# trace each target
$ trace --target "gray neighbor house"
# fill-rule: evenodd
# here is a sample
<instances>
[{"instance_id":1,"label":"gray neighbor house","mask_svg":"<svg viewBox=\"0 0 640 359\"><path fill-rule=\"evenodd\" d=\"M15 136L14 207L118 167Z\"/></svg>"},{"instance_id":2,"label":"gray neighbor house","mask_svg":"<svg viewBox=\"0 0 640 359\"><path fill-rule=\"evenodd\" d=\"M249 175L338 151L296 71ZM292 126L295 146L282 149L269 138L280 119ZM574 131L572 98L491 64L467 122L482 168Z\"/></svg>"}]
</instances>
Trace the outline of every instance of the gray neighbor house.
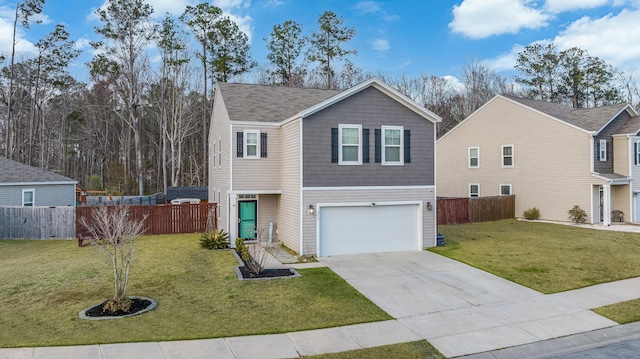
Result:
<instances>
[{"instance_id":1,"label":"gray neighbor house","mask_svg":"<svg viewBox=\"0 0 640 359\"><path fill-rule=\"evenodd\" d=\"M327 256L345 254L411 250L418 250L436 245L435 127L439 117L379 80L374 78L343 91L244 84L219 83L216 89L209 138L209 201L219 203L218 227L229 232L232 244L235 238L275 237L290 248L303 255Z\"/></svg>"},{"instance_id":2,"label":"gray neighbor house","mask_svg":"<svg viewBox=\"0 0 640 359\"><path fill-rule=\"evenodd\" d=\"M75 193L77 181L61 175L4 158L0 158L0 207L22 206L26 207L45 206L75 206L76 197Z\"/></svg>"}]
</instances>

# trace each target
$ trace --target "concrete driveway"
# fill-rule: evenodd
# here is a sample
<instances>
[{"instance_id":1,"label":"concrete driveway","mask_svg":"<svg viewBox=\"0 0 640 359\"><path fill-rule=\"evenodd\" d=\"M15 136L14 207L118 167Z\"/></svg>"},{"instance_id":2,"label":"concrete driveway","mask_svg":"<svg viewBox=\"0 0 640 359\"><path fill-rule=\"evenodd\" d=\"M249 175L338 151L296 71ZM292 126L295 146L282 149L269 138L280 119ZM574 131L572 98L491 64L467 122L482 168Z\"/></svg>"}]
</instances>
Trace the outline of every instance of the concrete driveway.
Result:
<instances>
[{"instance_id":1,"label":"concrete driveway","mask_svg":"<svg viewBox=\"0 0 640 359\"><path fill-rule=\"evenodd\" d=\"M555 296L543 294L464 264L427 251L415 251L326 257L319 259L364 295L404 325L429 342L448 358L520 345L616 325L616 323L592 312L584 305Z\"/></svg>"}]
</instances>

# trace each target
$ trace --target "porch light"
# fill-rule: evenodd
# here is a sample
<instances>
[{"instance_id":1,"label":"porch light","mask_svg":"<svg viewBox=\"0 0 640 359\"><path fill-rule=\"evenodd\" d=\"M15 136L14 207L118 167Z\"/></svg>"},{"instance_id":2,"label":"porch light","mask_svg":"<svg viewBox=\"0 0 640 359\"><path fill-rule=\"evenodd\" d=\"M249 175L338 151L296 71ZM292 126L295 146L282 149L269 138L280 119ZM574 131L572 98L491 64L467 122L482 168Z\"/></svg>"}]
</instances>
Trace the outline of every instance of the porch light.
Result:
<instances>
[{"instance_id":1,"label":"porch light","mask_svg":"<svg viewBox=\"0 0 640 359\"><path fill-rule=\"evenodd\" d=\"M427 211L432 211L432 206L431 202L427 202L426 207Z\"/></svg>"},{"instance_id":2,"label":"porch light","mask_svg":"<svg viewBox=\"0 0 640 359\"><path fill-rule=\"evenodd\" d=\"M315 212L314 206L311 204L310 206L309 204L308 213L309 215L313 215Z\"/></svg>"}]
</instances>

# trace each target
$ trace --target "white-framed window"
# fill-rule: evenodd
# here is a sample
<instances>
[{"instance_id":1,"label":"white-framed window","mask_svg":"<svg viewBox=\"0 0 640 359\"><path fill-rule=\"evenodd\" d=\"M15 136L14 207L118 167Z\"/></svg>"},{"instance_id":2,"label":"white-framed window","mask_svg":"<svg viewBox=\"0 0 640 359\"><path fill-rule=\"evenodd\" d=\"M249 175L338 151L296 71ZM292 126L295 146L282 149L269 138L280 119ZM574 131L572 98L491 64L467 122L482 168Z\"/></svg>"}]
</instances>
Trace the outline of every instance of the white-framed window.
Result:
<instances>
[{"instance_id":1,"label":"white-framed window","mask_svg":"<svg viewBox=\"0 0 640 359\"><path fill-rule=\"evenodd\" d=\"M245 159L260 159L260 130L244 130L244 146L243 151Z\"/></svg>"},{"instance_id":2,"label":"white-framed window","mask_svg":"<svg viewBox=\"0 0 640 359\"><path fill-rule=\"evenodd\" d=\"M22 189L22 206L29 206L31 207L35 205L35 189Z\"/></svg>"},{"instance_id":3,"label":"white-framed window","mask_svg":"<svg viewBox=\"0 0 640 359\"><path fill-rule=\"evenodd\" d=\"M634 164L638 166L640 166L640 141L636 141L634 145Z\"/></svg>"},{"instance_id":4,"label":"white-framed window","mask_svg":"<svg viewBox=\"0 0 640 359\"><path fill-rule=\"evenodd\" d=\"M598 149L599 157L599 161L607 161L607 141L605 140L600 140L599 143L599 151Z\"/></svg>"},{"instance_id":5,"label":"white-framed window","mask_svg":"<svg viewBox=\"0 0 640 359\"><path fill-rule=\"evenodd\" d=\"M500 195L511 195L512 193L512 185L510 184L500 184L500 189L499 187L500 193Z\"/></svg>"},{"instance_id":6,"label":"white-framed window","mask_svg":"<svg viewBox=\"0 0 640 359\"><path fill-rule=\"evenodd\" d=\"M480 166L480 151L479 147L469 147L468 152L469 158L468 167L471 168L479 168Z\"/></svg>"},{"instance_id":7,"label":"white-framed window","mask_svg":"<svg viewBox=\"0 0 640 359\"><path fill-rule=\"evenodd\" d=\"M361 154L362 150L362 125L341 125L339 127L339 165L362 165L362 158Z\"/></svg>"},{"instance_id":8,"label":"white-framed window","mask_svg":"<svg viewBox=\"0 0 640 359\"><path fill-rule=\"evenodd\" d=\"M215 169L216 166L216 159L217 155L216 150L216 144L214 140L211 151L212 152L213 162L212 164Z\"/></svg>"},{"instance_id":9,"label":"white-framed window","mask_svg":"<svg viewBox=\"0 0 640 359\"><path fill-rule=\"evenodd\" d=\"M474 183L470 184L469 185L469 197L479 197L480 195L480 184Z\"/></svg>"},{"instance_id":10,"label":"white-framed window","mask_svg":"<svg viewBox=\"0 0 640 359\"><path fill-rule=\"evenodd\" d=\"M404 165L403 140L404 127L400 126L381 126L382 134L382 165Z\"/></svg>"},{"instance_id":11,"label":"white-framed window","mask_svg":"<svg viewBox=\"0 0 640 359\"><path fill-rule=\"evenodd\" d=\"M221 136L218 140L218 166L221 167L222 159L222 153L221 140Z\"/></svg>"},{"instance_id":12,"label":"white-framed window","mask_svg":"<svg viewBox=\"0 0 640 359\"><path fill-rule=\"evenodd\" d=\"M502 167L506 167L509 168L514 167L514 145L503 145L501 146L502 158Z\"/></svg>"}]
</instances>

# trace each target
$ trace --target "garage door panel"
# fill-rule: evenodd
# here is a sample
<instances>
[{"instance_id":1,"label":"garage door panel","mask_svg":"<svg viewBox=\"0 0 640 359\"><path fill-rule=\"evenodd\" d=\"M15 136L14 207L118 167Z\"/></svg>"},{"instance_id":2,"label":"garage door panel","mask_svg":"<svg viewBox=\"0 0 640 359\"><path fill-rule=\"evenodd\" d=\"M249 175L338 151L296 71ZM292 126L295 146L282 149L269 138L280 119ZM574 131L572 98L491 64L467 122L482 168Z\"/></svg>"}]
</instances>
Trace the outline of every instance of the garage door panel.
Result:
<instances>
[{"instance_id":1,"label":"garage door panel","mask_svg":"<svg viewBox=\"0 0 640 359\"><path fill-rule=\"evenodd\" d=\"M383 252L419 249L419 205L379 205L377 206L356 206L322 207L319 212L319 238L320 256L346 254Z\"/></svg>"}]
</instances>

